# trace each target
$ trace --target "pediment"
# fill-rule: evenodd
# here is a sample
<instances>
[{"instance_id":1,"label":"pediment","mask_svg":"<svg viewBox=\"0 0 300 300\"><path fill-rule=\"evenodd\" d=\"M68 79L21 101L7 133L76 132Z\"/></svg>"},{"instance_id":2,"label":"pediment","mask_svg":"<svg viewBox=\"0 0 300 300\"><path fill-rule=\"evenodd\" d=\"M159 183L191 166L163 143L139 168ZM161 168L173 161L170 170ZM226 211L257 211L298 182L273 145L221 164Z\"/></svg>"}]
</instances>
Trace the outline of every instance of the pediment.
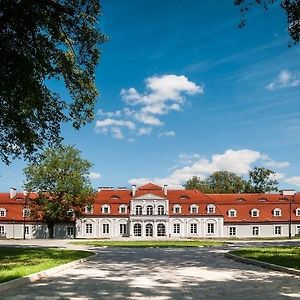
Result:
<instances>
[{"instance_id":1,"label":"pediment","mask_svg":"<svg viewBox=\"0 0 300 300\"><path fill-rule=\"evenodd\" d=\"M153 194L149 193L142 195L138 197L132 198L132 200L166 200L166 198L163 198Z\"/></svg>"}]
</instances>

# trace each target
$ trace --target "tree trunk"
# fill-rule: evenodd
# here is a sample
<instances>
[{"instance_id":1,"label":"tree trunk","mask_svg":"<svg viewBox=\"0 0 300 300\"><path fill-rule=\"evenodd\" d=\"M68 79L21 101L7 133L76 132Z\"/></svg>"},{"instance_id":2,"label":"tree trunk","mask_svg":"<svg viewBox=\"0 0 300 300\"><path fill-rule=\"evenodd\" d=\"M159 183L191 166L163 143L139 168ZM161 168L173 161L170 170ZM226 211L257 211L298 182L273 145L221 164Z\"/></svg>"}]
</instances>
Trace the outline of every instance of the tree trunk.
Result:
<instances>
[{"instance_id":1,"label":"tree trunk","mask_svg":"<svg viewBox=\"0 0 300 300\"><path fill-rule=\"evenodd\" d=\"M47 224L48 228L48 233L49 239L54 239L54 223L49 223Z\"/></svg>"}]
</instances>

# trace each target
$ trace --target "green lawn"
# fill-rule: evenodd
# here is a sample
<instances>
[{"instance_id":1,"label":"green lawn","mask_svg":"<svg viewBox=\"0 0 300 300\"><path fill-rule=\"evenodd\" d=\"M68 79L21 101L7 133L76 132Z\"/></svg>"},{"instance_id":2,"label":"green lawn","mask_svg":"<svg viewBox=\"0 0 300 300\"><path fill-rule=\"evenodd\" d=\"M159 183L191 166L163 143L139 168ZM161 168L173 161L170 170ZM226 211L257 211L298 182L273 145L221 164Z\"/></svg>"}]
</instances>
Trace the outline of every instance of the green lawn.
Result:
<instances>
[{"instance_id":1,"label":"green lawn","mask_svg":"<svg viewBox=\"0 0 300 300\"><path fill-rule=\"evenodd\" d=\"M291 268L300 269L300 247L293 246L289 247L254 247L244 248L229 252L238 256L257 260L278 265Z\"/></svg>"},{"instance_id":2,"label":"green lawn","mask_svg":"<svg viewBox=\"0 0 300 300\"><path fill-rule=\"evenodd\" d=\"M90 256L92 254L91 252L81 251L63 250L48 248L20 248L4 247L0 247L0 283L21 277L50 268L73 261L79 259Z\"/></svg>"},{"instance_id":3,"label":"green lawn","mask_svg":"<svg viewBox=\"0 0 300 300\"><path fill-rule=\"evenodd\" d=\"M227 244L221 241L203 240L180 241L118 241L98 240L88 241L72 242L72 244L81 245L85 245L97 247L105 247L103 246L112 247L135 247L139 248L152 247L164 248L173 247L189 247L212 246L217 246L224 245Z\"/></svg>"}]
</instances>

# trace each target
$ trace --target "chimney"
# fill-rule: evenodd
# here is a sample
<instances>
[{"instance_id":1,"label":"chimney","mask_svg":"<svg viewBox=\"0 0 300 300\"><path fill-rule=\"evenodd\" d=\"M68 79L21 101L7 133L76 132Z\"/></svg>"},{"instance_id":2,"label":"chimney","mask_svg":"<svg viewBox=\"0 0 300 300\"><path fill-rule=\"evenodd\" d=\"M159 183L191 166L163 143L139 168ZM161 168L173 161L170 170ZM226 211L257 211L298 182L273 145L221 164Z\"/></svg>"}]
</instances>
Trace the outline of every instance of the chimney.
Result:
<instances>
[{"instance_id":1,"label":"chimney","mask_svg":"<svg viewBox=\"0 0 300 300\"><path fill-rule=\"evenodd\" d=\"M132 197L135 197L136 191L136 185L132 185Z\"/></svg>"},{"instance_id":2,"label":"chimney","mask_svg":"<svg viewBox=\"0 0 300 300\"><path fill-rule=\"evenodd\" d=\"M16 188L11 187L10 190L10 199L13 199L16 195Z\"/></svg>"},{"instance_id":3,"label":"chimney","mask_svg":"<svg viewBox=\"0 0 300 300\"><path fill-rule=\"evenodd\" d=\"M167 185L165 184L163 188L163 192L166 197L167 195Z\"/></svg>"},{"instance_id":4,"label":"chimney","mask_svg":"<svg viewBox=\"0 0 300 300\"><path fill-rule=\"evenodd\" d=\"M289 190L284 190L280 191L281 195L286 196L293 196L297 193L296 192L295 190L291 190L287 189Z\"/></svg>"},{"instance_id":5,"label":"chimney","mask_svg":"<svg viewBox=\"0 0 300 300\"><path fill-rule=\"evenodd\" d=\"M113 190L113 187L107 186L102 186L98 187L98 192L102 191L103 190Z\"/></svg>"}]
</instances>

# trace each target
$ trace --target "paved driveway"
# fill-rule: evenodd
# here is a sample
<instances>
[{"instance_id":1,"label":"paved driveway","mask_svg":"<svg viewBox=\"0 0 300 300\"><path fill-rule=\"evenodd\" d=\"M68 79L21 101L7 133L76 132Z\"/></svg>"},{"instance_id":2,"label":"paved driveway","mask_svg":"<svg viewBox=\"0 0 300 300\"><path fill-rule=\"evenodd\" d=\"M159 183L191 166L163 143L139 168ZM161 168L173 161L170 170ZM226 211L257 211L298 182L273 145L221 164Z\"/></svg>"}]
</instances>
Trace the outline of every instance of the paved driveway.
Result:
<instances>
[{"instance_id":1,"label":"paved driveway","mask_svg":"<svg viewBox=\"0 0 300 300\"><path fill-rule=\"evenodd\" d=\"M300 278L236 262L224 257L225 250L221 248L163 249L151 248L141 249L111 248L97 249L98 255L91 260L73 269L66 270L49 279L35 283L1 295L0 299L181 299L282 299L300 298Z\"/></svg>"}]
</instances>

